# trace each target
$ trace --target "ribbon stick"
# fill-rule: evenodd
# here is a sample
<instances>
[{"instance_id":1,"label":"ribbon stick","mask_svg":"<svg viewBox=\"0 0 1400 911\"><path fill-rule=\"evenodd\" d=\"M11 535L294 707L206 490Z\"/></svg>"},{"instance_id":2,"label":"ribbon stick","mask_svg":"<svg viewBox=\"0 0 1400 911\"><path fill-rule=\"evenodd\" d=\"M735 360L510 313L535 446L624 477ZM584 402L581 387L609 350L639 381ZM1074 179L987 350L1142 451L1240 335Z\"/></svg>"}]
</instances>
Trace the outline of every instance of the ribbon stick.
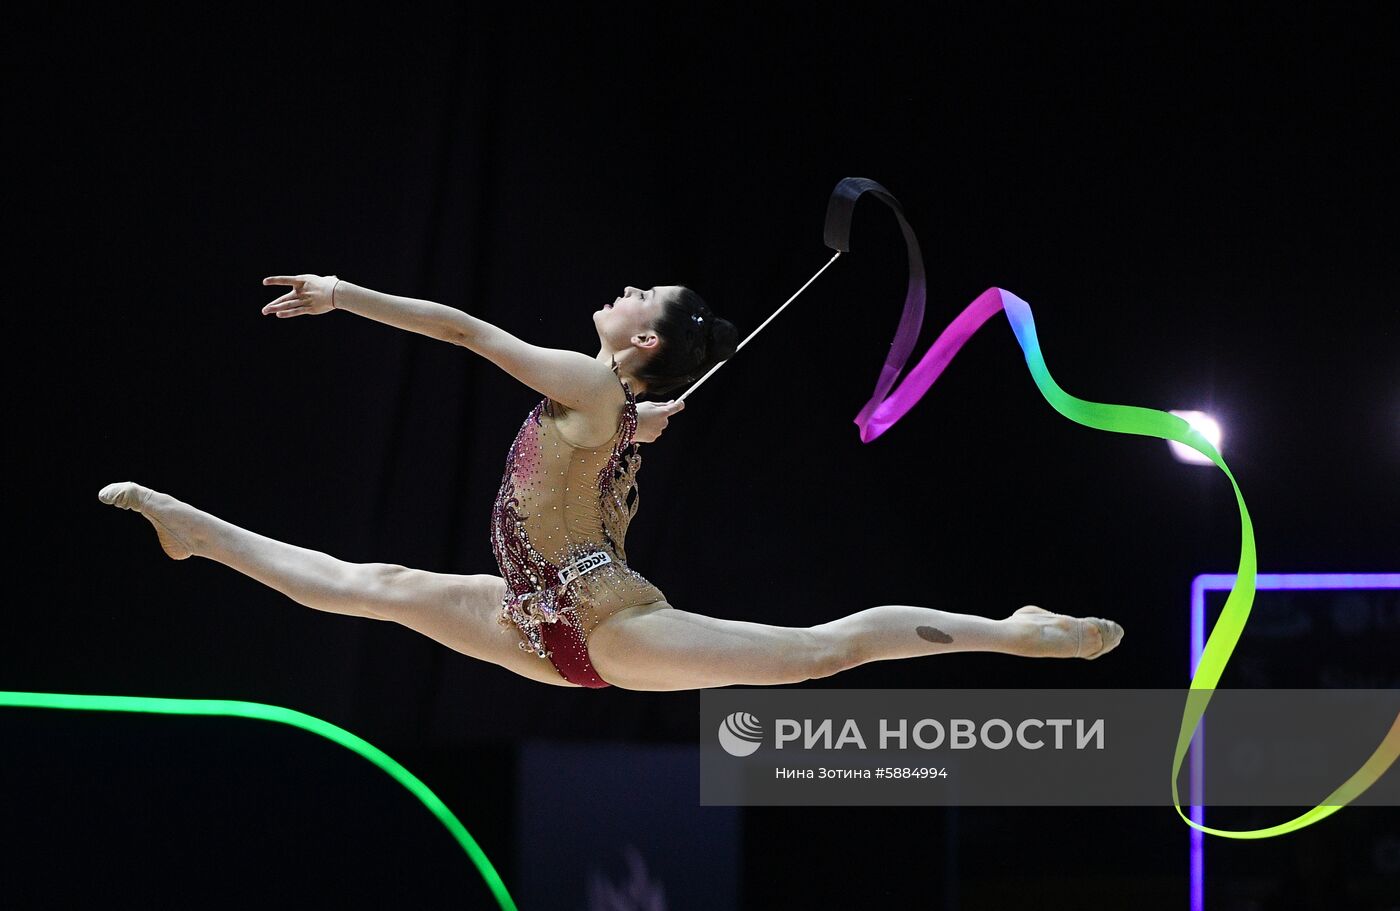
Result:
<instances>
[{"instance_id":1,"label":"ribbon stick","mask_svg":"<svg viewBox=\"0 0 1400 911\"><path fill-rule=\"evenodd\" d=\"M1183 443L1207 457L1223 471L1233 486L1240 516L1241 540L1237 577L1193 675L1179 733L1172 770L1172 793L1177 812L1187 824L1207 834L1242 839L1266 838L1298 830L1333 813L1356 798L1379 779L1400 755L1400 715L1378 748L1353 775L1318 806L1286 822L1263 829L1229 830L1210 828L1193 821L1183 812L1176 781L1187 749L1247 621L1256 591L1256 548L1252 524L1238 483L1214 446L1182 418L1154 409L1090 402L1067 394L1051 377L1037 339L1030 306L1014 294L992 287L973 300L943 331L922 358L893 391L894 380L907 362L921 327L924 302L924 272L918 245L896 200L879 184L862 178L848 178L839 182L831 197L825 230L827 245L840 251L848 250L851 216L857 199L867 192L887 203L899 221L909 249L910 279L903 315L873 395L855 418L862 442L870 443L891 427L920 400L969 338L998 311L1005 311L1039 392L1054 409L1072 421L1095 429L1154 437Z\"/></svg>"},{"instance_id":2,"label":"ribbon stick","mask_svg":"<svg viewBox=\"0 0 1400 911\"><path fill-rule=\"evenodd\" d=\"M740 343L735 350L736 354L791 303L844 252L848 252L850 224L856 199L863 193L871 192L889 204L898 218L909 250L910 280L903 316L876 393L877 400L888 390L899 370L912 352L922 322L925 296L925 285L922 259L916 237L904 217L896 199L876 182L862 178L847 178L839 183L829 202L825 223L825 242L838 252L782 305ZM717 363L678 398L682 401L726 363L727 359ZM874 398L866 410L874 406Z\"/></svg>"},{"instance_id":3,"label":"ribbon stick","mask_svg":"<svg viewBox=\"0 0 1400 911\"><path fill-rule=\"evenodd\" d=\"M740 343L735 350L736 354L741 349L779 314L818 277L842 254L839 250L833 257L806 282L803 286ZM678 398L683 402L686 397L697 389L707 379L726 363L727 359L718 362Z\"/></svg>"}]
</instances>

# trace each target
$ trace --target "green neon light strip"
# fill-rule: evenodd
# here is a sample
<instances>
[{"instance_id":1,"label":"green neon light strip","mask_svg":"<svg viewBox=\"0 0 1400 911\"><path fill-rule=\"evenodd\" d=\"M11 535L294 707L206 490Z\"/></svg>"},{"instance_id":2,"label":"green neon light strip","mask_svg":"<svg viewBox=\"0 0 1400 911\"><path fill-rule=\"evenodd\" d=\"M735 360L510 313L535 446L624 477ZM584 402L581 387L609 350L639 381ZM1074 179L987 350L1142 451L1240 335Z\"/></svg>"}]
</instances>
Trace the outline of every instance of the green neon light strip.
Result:
<instances>
[{"instance_id":1,"label":"green neon light strip","mask_svg":"<svg viewBox=\"0 0 1400 911\"><path fill-rule=\"evenodd\" d=\"M446 805L420 780L395 760L365 740L327 721L285 707L241 701L14 692L0 691L0 706L91 711L135 712L178 715L243 717L291 725L324 737L357 753L386 772L418 798L447 828L469 856L502 909L517 911L514 901L489 860L466 829Z\"/></svg>"}]
</instances>

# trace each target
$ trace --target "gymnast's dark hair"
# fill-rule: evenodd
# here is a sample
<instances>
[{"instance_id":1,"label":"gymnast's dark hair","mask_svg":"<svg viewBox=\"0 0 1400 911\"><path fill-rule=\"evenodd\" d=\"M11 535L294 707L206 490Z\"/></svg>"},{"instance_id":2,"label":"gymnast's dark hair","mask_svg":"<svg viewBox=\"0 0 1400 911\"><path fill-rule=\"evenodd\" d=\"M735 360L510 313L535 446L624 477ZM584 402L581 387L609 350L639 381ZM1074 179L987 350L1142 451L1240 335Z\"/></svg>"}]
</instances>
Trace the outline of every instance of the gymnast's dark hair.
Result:
<instances>
[{"instance_id":1,"label":"gymnast's dark hair","mask_svg":"<svg viewBox=\"0 0 1400 911\"><path fill-rule=\"evenodd\" d=\"M654 328L659 338L657 351L636 374L646 385L646 391L641 398L659 400L699 379L717 363L728 359L735 353L738 340L738 331L732 323L716 316L696 292L685 286L676 286L680 289L671 296Z\"/></svg>"}]
</instances>

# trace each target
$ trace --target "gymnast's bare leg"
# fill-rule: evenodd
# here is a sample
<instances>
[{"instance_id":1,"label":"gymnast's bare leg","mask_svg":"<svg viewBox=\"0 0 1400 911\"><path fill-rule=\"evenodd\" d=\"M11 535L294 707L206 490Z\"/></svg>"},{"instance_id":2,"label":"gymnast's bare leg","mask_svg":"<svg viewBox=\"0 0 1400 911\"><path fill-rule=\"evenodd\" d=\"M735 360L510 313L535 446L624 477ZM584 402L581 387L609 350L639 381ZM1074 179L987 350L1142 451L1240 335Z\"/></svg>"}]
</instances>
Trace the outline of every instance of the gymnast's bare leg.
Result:
<instances>
[{"instance_id":1,"label":"gymnast's bare leg","mask_svg":"<svg viewBox=\"0 0 1400 911\"><path fill-rule=\"evenodd\" d=\"M624 610L598 625L589 640L590 658L601 677L613 685L634 690L678 690L742 685L784 685L829 676L869 662L966 651L993 652L1025 657L1098 657L1117 647L1124 633L1119 624L1097 618L1072 618L1029 605L1000 620L915 606L887 605L870 608L817 626L801 628L720 619L676 609L664 601Z\"/></svg>"},{"instance_id":2,"label":"gymnast's bare leg","mask_svg":"<svg viewBox=\"0 0 1400 911\"><path fill-rule=\"evenodd\" d=\"M98 496L103 502L140 512L155 528L162 548L175 560L197 555L222 563L280 592L303 606L332 613L396 622L471 657L491 662L536 681L571 687L549 663L519 649L519 633L495 621L506 586L500 576L439 574L386 563L349 563L320 552L280 542L233 525L174 498L127 481L106 486Z\"/></svg>"},{"instance_id":3,"label":"gymnast's bare leg","mask_svg":"<svg viewBox=\"0 0 1400 911\"><path fill-rule=\"evenodd\" d=\"M963 651L995 652L1026 657L1097 657L1117 646L1123 629L1109 620L1071 618L1027 606L1000 620L915 606L889 605L874 607L813 627L785 627L715 618L676 609L663 601L622 611L597 626L589 640L590 657L602 678L616 687L639 690L679 690L728 686L790 684L831 675L868 662ZM196 555L217 561L273 588L302 605L327 612L397 622L455 650L544 683L571 687L552 666L519 648L517 632L495 620L506 586L499 576L440 574L383 563L356 564L249 532L162 493L128 482L109 485L98 494L103 502L140 512L151 522L166 553L177 560Z\"/></svg>"}]
</instances>

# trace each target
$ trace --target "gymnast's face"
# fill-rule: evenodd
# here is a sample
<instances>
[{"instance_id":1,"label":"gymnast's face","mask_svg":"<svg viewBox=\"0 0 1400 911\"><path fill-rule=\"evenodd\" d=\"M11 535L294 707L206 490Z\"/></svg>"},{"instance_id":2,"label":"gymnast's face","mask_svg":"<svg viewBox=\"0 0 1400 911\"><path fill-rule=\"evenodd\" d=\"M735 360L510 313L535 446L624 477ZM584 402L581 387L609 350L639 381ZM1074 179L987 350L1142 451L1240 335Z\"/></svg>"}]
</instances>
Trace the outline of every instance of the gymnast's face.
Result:
<instances>
[{"instance_id":1,"label":"gymnast's face","mask_svg":"<svg viewBox=\"0 0 1400 911\"><path fill-rule=\"evenodd\" d=\"M646 349L654 349L658 339L655 328L673 291L674 286L658 286L648 289L626 286L620 296L594 313L593 317L600 340L606 348L614 352L620 352L630 346Z\"/></svg>"}]
</instances>

